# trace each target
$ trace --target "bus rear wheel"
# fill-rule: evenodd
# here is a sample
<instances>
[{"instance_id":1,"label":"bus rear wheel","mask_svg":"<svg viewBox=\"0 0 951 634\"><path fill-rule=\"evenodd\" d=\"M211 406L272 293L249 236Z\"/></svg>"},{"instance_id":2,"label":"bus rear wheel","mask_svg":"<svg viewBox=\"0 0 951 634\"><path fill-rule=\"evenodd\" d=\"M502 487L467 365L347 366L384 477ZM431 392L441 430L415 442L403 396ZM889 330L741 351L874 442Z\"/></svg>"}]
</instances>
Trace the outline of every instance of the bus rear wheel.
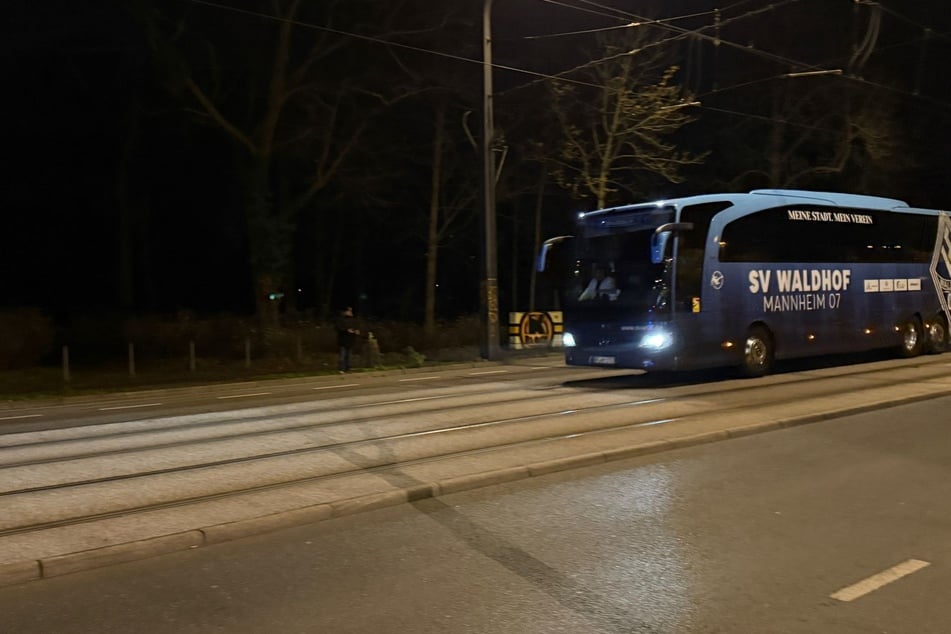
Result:
<instances>
[{"instance_id":1,"label":"bus rear wheel","mask_svg":"<svg viewBox=\"0 0 951 634\"><path fill-rule=\"evenodd\" d=\"M922 351L925 339L922 324L916 317L912 317L901 323L901 343L899 349L901 356L907 358L918 356Z\"/></svg>"},{"instance_id":2,"label":"bus rear wheel","mask_svg":"<svg viewBox=\"0 0 951 634\"><path fill-rule=\"evenodd\" d=\"M948 350L948 328L944 316L940 315L932 320L928 325L927 330L927 338L928 352L932 354L939 354Z\"/></svg>"},{"instance_id":3,"label":"bus rear wheel","mask_svg":"<svg viewBox=\"0 0 951 634\"><path fill-rule=\"evenodd\" d=\"M772 367L774 356L773 340L768 330L760 326L753 326L747 335L744 345L742 368L743 374L749 377L761 377L768 373Z\"/></svg>"}]
</instances>

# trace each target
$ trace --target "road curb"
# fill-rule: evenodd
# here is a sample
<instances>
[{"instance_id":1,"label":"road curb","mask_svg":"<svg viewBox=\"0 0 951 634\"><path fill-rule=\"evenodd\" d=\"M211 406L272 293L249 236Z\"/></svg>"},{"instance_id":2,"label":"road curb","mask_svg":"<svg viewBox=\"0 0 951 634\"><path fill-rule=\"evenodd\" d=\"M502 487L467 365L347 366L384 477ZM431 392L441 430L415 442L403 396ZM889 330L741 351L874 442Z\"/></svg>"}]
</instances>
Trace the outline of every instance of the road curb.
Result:
<instances>
[{"instance_id":1,"label":"road curb","mask_svg":"<svg viewBox=\"0 0 951 634\"><path fill-rule=\"evenodd\" d=\"M320 504L289 511L205 527L199 529L203 535L203 545L212 545L255 535L263 534L290 527L315 523L332 517L333 510L329 504Z\"/></svg>"},{"instance_id":2,"label":"road curb","mask_svg":"<svg viewBox=\"0 0 951 634\"><path fill-rule=\"evenodd\" d=\"M151 538L134 542L111 545L102 548L55 556L39 560L43 578L54 577L84 570L149 558L155 556L198 547L202 545L203 535L200 530L191 530L185 532Z\"/></svg>"},{"instance_id":3,"label":"road curb","mask_svg":"<svg viewBox=\"0 0 951 634\"><path fill-rule=\"evenodd\" d=\"M35 560L16 562L0 565L0 587L13 585L41 579L43 575L40 566L40 562Z\"/></svg>"}]
</instances>

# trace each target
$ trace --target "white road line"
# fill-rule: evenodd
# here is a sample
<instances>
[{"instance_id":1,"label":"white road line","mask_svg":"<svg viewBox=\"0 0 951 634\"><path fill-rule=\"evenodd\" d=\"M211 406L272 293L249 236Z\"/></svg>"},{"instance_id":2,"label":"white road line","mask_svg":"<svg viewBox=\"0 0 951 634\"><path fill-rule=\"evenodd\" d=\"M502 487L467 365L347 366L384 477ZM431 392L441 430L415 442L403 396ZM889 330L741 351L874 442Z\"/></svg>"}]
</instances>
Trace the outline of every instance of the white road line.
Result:
<instances>
[{"instance_id":1,"label":"white road line","mask_svg":"<svg viewBox=\"0 0 951 634\"><path fill-rule=\"evenodd\" d=\"M472 376L484 375L504 373L508 373L508 370L494 370L490 371L486 371L472 372L468 374Z\"/></svg>"},{"instance_id":2,"label":"white road line","mask_svg":"<svg viewBox=\"0 0 951 634\"><path fill-rule=\"evenodd\" d=\"M893 567L833 593L830 597L844 602L848 602L863 596L928 566L930 562L914 559L910 559Z\"/></svg>"},{"instance_id":3,"label":"white road line","mask_svg":"<svg viewBox=\"0 0 951 634\"><path fill-rule=\"evenodd\" d=\"M12 420L30 418L40 417L43 415L37 414L32 414L28 415L21 415L4 417L0 417L0 420Z\"/></svg>"},{"instance_id":4,"label":"white road line","mask_svg":"<svg viewBox=\"0 0 951 634\"><path fill-rule=\"evenodd\" d=\"M221 396L215 397L218 399L229 399L244 398L257 396L268 395L272 392L261 392L259 393L252 393L235 395L225 396Z\"/></svg>"},{"instance_id":5,"label":"white road line","mask_svg":"<svg viewBox=\"0 0 951 634\"><path fill-rule=\"evenodd\" d=\"M145 404L140 404L121 406L115 406L98 408L99 411L119 410L139 408L154 407L162 405L162 403L147 403Z\"/></svg>"},{"instance_id":6,"label":"white road line","mask_svg":"<svg viewBox=\"0 0 951 634\"><path fill-rule=\"evenodd\" d=\"M410 378L403 379L399 379L400 382L407 382L418 381L431 380L441 378L440 376L428 376L424 377Z\"/></svg>"},{"instance_id":7,"label":"white road line","mask_svg":"<svg viewBox=\"0 0 951 634\"><path fill-rule=\"evenodd\" d=\"M636 427L643 427L650 426L675 422L680 419L676 418L669 419L662 419L645 422L634 425Z\"/></svg>"},{"instance_id":8,"label":"white road line","mask_svg":"<svg viewBox=\"0 0 951 634\"><path fill-rule=\"evenodd\" d=\"M310 388L313 390L320 390L335 389L351 387L359 386L361 384L343 384L341 385L334 385L328 386L316 387Z\"/></svg>"},{"instance_id":9,"label":"white road line","mask_svg":"<svg viewBox=\"0 0 951 634\"><path fill-rule=\"evenodd\" d=\"M377 406L397 404L422 401L442 399L452 398L454 395L441 395L437 396L420 397L401 399L398 400L370 403L369 406Z\"/></svg>"}]
</instances>

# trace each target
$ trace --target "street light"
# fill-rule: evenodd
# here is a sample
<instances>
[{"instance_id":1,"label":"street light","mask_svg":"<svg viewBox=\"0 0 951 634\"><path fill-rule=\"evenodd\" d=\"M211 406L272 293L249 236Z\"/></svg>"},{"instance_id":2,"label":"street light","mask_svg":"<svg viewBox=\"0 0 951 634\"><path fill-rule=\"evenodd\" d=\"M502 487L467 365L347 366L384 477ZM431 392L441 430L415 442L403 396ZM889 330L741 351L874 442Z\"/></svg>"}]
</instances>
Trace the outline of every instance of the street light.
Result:
<instances>
[{"instance_id":1,"label":"street light","mask_svg":"<svg viewBox=\"0 0 951 634\"><path fill-rule=\"evenodd\" d=\"M481 356L489 361L499 357L499 304L497 270L497 243L495 185L495 172L493 151L494 139L492 66L491 37L491 13L493 0L484 0L483 23L483 106L482 151L483 211L484 220L483 233L483 254L484 276L481 292L482 326Z\"/></svg>"}]
</instances>

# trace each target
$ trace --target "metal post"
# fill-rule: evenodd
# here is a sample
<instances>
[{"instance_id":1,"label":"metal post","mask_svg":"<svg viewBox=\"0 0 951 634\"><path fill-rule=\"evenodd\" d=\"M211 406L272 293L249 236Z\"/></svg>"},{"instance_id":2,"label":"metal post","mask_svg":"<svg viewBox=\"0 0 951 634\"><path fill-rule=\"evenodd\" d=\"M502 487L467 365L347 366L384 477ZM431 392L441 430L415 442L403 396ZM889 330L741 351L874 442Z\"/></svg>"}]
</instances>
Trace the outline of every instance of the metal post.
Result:
<instances>
[{"instance_id":1,"label":"metal post","mask_svg":"<svg viewBox=\"0 0 951 634\"><path fill-rule=\"evenodd\" d=\"M482 357L489 360L499 358L499 305L497 271L497 243L495 185L496 178L493 152L494 134L491 31L491 13L493 0L485 0L483 17L483 116L482 137L484 225L483 247L484 275L481 292L483 335L481 350Z\"/></svg>"}]
</instances>

